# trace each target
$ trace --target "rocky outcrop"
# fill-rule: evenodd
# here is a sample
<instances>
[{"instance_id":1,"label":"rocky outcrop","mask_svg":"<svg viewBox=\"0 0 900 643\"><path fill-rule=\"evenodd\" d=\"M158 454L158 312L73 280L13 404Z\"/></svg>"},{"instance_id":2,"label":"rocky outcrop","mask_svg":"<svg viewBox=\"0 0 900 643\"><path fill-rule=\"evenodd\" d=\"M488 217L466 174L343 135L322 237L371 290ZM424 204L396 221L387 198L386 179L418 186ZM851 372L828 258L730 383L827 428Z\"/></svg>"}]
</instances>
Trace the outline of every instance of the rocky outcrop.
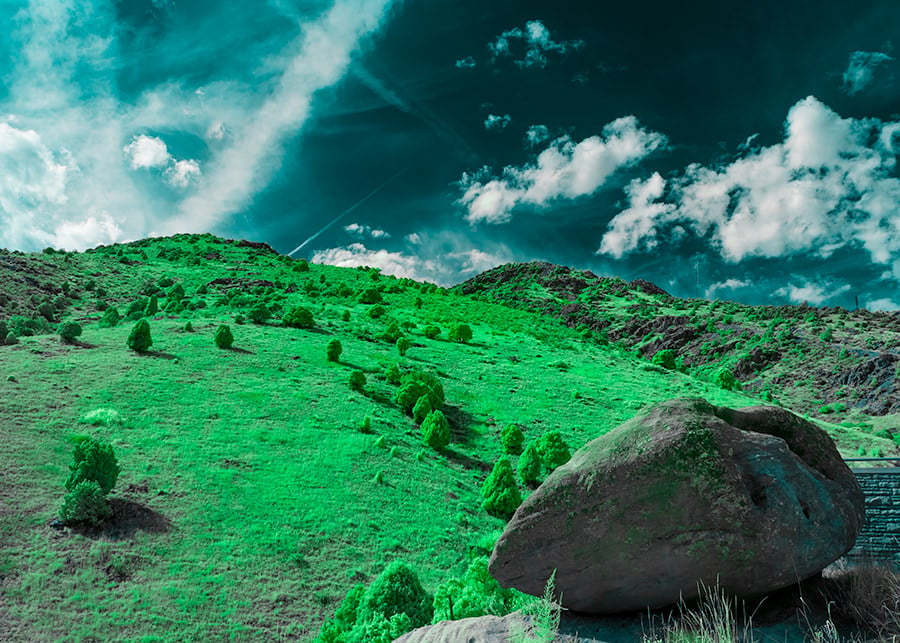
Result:
<instances>
[{"instance_id":1,"label":"rocky outcrop","mask_svg":"<svg viewBox=\"0 0 900 643\"><path fill-rule=\"evenodd\" d=\"M568 463L559 468L520 506L495 546L489 569L501 585L539 596L550 574L556 569L556 586L563 607L583 612L603 614L660 607L696 596L698 582L718 585L738 595L751 596L775 590L814 575L851 548L864 518L863 492L827 434L813 424L779 407L755 407L736 410L713 406L700 398L665 401L581 448Z\"/></svg>"},{"instance_id":2,"label":"rocky outcrop","mask_svg":"<svg viewBox=\"0 0 900 643\"><path fill-rule=\"evenodd\" d=\"M525 633L530 631L529 619L518 611L503 617L491 615L461 619L453 621L445 621L432 625L418 628L396 639L393 643L482 643L508 641L514 640L514 635Z\"/></svg>"}]
</instances>

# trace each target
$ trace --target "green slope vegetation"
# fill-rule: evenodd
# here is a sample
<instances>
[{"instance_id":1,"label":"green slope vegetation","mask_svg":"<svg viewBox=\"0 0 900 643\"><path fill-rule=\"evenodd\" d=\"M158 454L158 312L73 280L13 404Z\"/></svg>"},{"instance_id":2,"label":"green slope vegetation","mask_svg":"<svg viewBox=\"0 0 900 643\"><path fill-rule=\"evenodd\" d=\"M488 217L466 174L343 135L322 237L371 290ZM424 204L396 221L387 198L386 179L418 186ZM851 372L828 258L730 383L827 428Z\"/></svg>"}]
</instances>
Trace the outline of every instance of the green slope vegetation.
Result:
<instances>
[{"instance_id":1,"label":"green slope vegetation","mask_svg":"<svg viewBox=\"0 0 900 643\"><path fill-rule=\"evenodd\" d=\"M504 524L482 508L481 485L503 451L499 434L509 424L518 423L528 442L556 430L573 449L623 422L644 406L675 396L702 396L719 405L746 406L756 399L653 364L548 317L365 269L342 269L283 258L262 245L182 235L76 253L0 254L1 321L19 335L17 343L0 346L0 453L5 464L0 495L0 611L9 640L127 641L311 640L347 591L359 582L368 584L393 560L408 562L429 591L466 570L470 559ZM52 526L61 504L75 436L90 436L112 444L122 471L110 496L115 518L101 528ZM418 370L433 374L443 386L451 444L442 452L427 446L417 425L394 401L398 388L385 373L395 366L401 373ZM844 453L888 448L891 442L853 428L828 425ZM128 335L140 317L150 323L152 346L142 354L126 348ZM312 328L289 327L280 320L298 305L312 312ZM46 332L65 320L78 321L83 334L67 342ZM231 349L218 349L213 338L221 324L228 324L235 340ZM133 318L108 327L100 323L110 305ZM449 341L451 330L464 323L473 329L469 343ZM261 303L274 315L262 324L250 321ZM360 370L367 380L361 391L351 389L349 376ZM328 345L337 338L343 348L337 361L329 360ZM410 343L403 356L395 343L399 335Z\"/></svg>"}]
</instances>

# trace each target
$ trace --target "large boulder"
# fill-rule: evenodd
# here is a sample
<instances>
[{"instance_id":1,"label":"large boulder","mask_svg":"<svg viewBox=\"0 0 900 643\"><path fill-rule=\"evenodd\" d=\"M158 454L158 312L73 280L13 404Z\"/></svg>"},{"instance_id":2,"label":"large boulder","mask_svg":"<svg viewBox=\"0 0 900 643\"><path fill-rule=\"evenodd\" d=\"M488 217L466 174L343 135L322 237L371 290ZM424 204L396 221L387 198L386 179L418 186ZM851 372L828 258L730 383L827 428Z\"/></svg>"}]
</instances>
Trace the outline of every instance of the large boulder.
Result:
<instances>
[{"instance_id":1,"label":"large boulder","mask_svg":"<svg viewBox=\"0 0 900 643\"><path fill-rule=\"evenodd\" d=\"M743 596L757 595L795 583L816 574L851 548L864 519L864 498L856 479L841 458L831 438L819 427L781 408L762 406L736 410L714 406L702 399L679 399L661 403L581 448L568 463L556 469L518 509L492 552L490 571L501 585L539 596L553 570L562 606L573 610L601 614L661 607L698 596L698 581Z\"/></svg>"},{"instance_id":2,"label":"large boulder","mask_svg":"<svg viewBox=\"0 0 900 643\"><path fill-rule=\"evenodd\" d=\"M393 643L489 643L515 640L515 636L531 632L530 618L518 611L503 617L490 615L442 622L418 628L396 639Z\"/></svg>"}]
</instances>

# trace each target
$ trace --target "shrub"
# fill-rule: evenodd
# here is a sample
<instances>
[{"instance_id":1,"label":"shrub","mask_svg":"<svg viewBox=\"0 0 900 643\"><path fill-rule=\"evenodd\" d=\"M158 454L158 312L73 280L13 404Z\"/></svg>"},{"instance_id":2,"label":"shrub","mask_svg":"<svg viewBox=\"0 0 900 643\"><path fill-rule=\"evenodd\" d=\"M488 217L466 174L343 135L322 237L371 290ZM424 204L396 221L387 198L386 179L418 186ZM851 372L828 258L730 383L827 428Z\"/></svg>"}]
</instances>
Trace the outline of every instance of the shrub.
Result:
<instances>
[{"instance_id":1,"label":"shrub","mask_svg":"<svg viewBox=\"0 0 900 643\"><path fill-rule=\"evenodd\" d=\"M653 356L651 362L664 368L670 370L677 370L676 365L676 354L674 350L670 349L664 349L656 352Z\"/></svg>"},{"instance_id":2,"label":"shrub","mask_svg":"<svg viewBox=\"0 0 900 643\"><path fill-rule=\"evenodd\" d=\"M377 304L383 301L383 298L380 292L374 288L367 288L361 292L358 298L358 302L365 304Z\"/></svg>"},{"instance_id":3,"label":"shrub","mask_svg":"<svg viewBox=\"0 0 900 643\"><path fill-rule=\"evenodd\" d=\"M385 368L384 373L385 380L389 383L393 385L399 385L400 383L402 374L399 365L396 363L392 363Z\"/></svg>"},{"instance_id":4,"label":"shrub","mask_svg":"<svg viewBox=\"0 0 900 643\"><path fill-rule=\"evenodd\" d=\"M510 424L503 428L500 436L500 440L505 452L509 454L516 455L521 454L524 442L524 435L521 429L516 424Z\"/></svg>"},{"instance_id":5,"label":"shrub","mask_svg":"<svg viewBox=\"0 0 900 643\"><path fill-rule=\"evenodd\" d=\"M314 321L312 313L307 309L301 306L294 306L285 314L282 320L285 326L297 328L310 328L314 327Z\"/></svg>"},{"instance_id":6,"label":"shrub","mask_svg":"<svg viewBox=\"0 0 900 643\"><path fill-rule=\"evenodd\" d=\"M73 460L69 467L70 473L65 483L66 490L72 491L79 483L87 480L96 482L99 486L103 493L108 493L114 486L120 470L111 445L91 438L83 438L76 443L73 453Z\"/></svg>"},{"instance_id":7,"label":"shrub","mask_svg":"<svg viewBox=\"0 0 900 643\"><path fill-rule=\"evenodd\" d=\"M396 340L396 346L400 355L404 357L411 345L409 340L405 337L401 337Z\"/></svg>"},{"instance_id":8,"label":"shrub","mask_svg":"<svg viewBox=\"0 0 900 643\"><path fill-rule=\"evenodd\" d=\"M100 486L95 480L84 480L76 485L64 498L60 511L60 517L64 523L69 524L86 523L97 527L105 519L112 515L112 511Z\"/></svg>"},{"instance_id":9,"label":"shrub","mask_svg":"<svg viewBox=\"0 0 900 643\"><path fill-rule=\"evenodd\" d=\"M4 342L7 345L14 345L19 343L19 339L13 332L9 332L6 336Z\"/></svg>"},{"instance_id":10,"label":"shrub","mask_svg":"<svg viewBox=\"0 0 900 643\"><path fill-rule=\"evenodd\" d=\"M131 331L127 340L127 346L131 349L137 352L145 352L149 347L153 345L149 325L146 319L140 319L135 325Z\"/></svg>"},{"instance_id":11,"label":"shrub","mask_svg":"<svg viewBox=\"0 0 900 643\"><path fill-rule=\"evenodd\" d=\"M452 327L449 332L449 337L451 341L462 343L468 343L474 337L471 328L466 324L457 324Z\"/></svg>"},{"instance_id":12,"label":"shrub","mask_svg":"<svg viewBox=\"0 0 900 643\"><path fill-rule=\"evenodd\" d=\"M368 310L367 315L373 319L377 319L385 315L387 311L384 306L376 305Z\"/></svg>"},{"instance_id":13,"label":"shrub","mask_svg":"<svg viewBox=\"0 0 900 643\"><path fill-rule=\"evenodd\" d=\"M99 327L104 328L116 326L122 317L116 307L108 307L99 321Z\"/></svg>"},{"instance_id":14,"label":"shrub","mask_svg":"<svg viewBox=\"0 0 900 643\"><path fill-rule=\"evenodd\" d=\"M214 337L214 341L217 347L221 349L226 349L231 348L234 338L229 326L222 323L217 329Z\"/></svg>"},{"instance_id":15,"label":"shrub","mask_svg":"<svg viewBox=\"0 0 900 643\"><path fill-rule=\"evenodd\" d=\"M439 327L435 325L427 325L423 330L424 336L429 339L435 339L439 336L441 331Z\"/></svg>"},{"instance_id":16,"label":"shrub","mask_svg":"<svg viewBox=\"0 0 900 643\"><path fill-rule=\"evenodd\" d=\"M82 334L82 327L77 322L71 321L61 323L58 331L62 341L67 342L67 343L76 340L74 339Z\"/></svg>"},{"instance_id":17,"label":"shrub","mask_svg":"<svg viewBox=\"0 0 900 643\"><path fill-rule=\"evenodd\" d=\"M450 435L449 424L441 410L434 410L427 414L421 425L421 429L424 441L432 448L436 450L442 450L450 443Z\"/></svg>"},{"instance_id":18,"label":"shrub","mask_svg":"<svg viewBox=\"0 0 900 643\"><path fill-rule=\"evenodd\" d=\"M462 578L454 578L438 586L435 592L433 603L434 614L433 621L457 619L482 616L490 614L500 616L506 615L516 609L520 600L519 595L515 590L501 588L499 584L488 571L488 556L478 556L472 560ZM450 609L452 600L452 616Z\"/></svg>"},{"instance_id":19,"label":"shrub","mask_svg":"<svg viewBox=\"0 0 900 643\"><path fill-rule=\"evenodd\" d=\"M255 323L260 324L264 323L272 317L272 314L270 310L264 303L260 302L253 306L250 310L248 314L249 319Z\"/></svg>"},{"instance_id":20,"label":"shrub","mask_svg":"<svg viewBox=\"0 0 900 643\"><path fill-rule=\"evenodd\" d=\"M293 272L307 272L310 270L309 263L304 259L298 259L295 263L293 267Z\"/></svg>"},{"instance_id":21,"label":"shrub","mask_svg":"<svg viewBox=\"0 0 900 643\"><path fill-rule=\"evenodd\" d=\"M728 368L723 368L716 372L713 378L713 383L723 389L728 390L736 391L741 389L740 383L736 379L733 373Z\"/></svg>"},{"instance_id":22,"label":"shrub","mask_svg":"<svg viewBox=\"0 0 900 643\"><path fill-rule=\"evenodd\" d=\"M491 515L507 520L511 517L522 502L521 494L516 484L515 476L509 460L505 457L501 457L495 464L492 471L483 484L481 491L483 502L483 508Z\"/></svg>"},{"instance_id":23,"label":"shrub","mask_svg":"<svg viewBox=\"0 0 900 643\"><path fill-rule=\"evenodd\" d=\"M539 480L541 472L541 460L537 450L536 442L532 441L528 443L518 461L517 466L517 470L520 479L526 486L534 486Z\"/></svg>"},{"instance_id":24,"label":"shrub","mask_svg":"<svg viewBox=\"0 0 900 643\"><path fill-rule=\"evenodd\" d=\"M420 370L414 370L402 376L400 382L400 387L395 396L395 401L408 415L421 396L426 395L433 409L442 409L445 400L443 387L436 375Z\"/></svg>"},{"instance_id":25,"label":"shrub","mask_svg":"<svg viewBox=\"0 0 900 643\"><path fill-rule=\"evenodd\" d=\"M413 303L415 307L415 308L420 309L423 307L424 303L420 296L416 296Z\"/></svg>"},{"instance_id":26,"label":"shrub","mask_svg":"<svg viewBox=\"0 0 900 643\"><path fill-rule=\"evenodd\" d=\"M357 430L361 433L367 434L372 433L371 424L371 420L370 416L366 415L360 423Z\"/></svg>"},{"instance_id":27,"label":"shrub","mask_svg":"<svg viewBox=\"0 0 900 643\"><path fill-rule=\"evenodd\" d=\"M365 374L360 370L354 370L349 377L349 384L351 389L358 392L363 392L365 386L367 382Z\"/></svg>"},{"instance_id":28,"label":"shrub","mask_svg":"<svg viewBox=\"0 0 900 643\"><path fill-rule=\"evenodd\" d=\"M341 320L345 322L349 322L351 318L351 316L350 311L345 309L342 313L341 318Z\"/></svg>"},{"instance_id":29,"label":"shrub","mask_svg":"<svg viewBox=\"0 0 900 643\"><path fill-rule=\"evenodd\" d=\"M130 303L126 311L126 317L132 319L139 319L144 313L149 303L149 299L146 297L140 297Z\"/></svg>"},{"instance_id":30,"label":"shrub","mask_svg":"<svg viewBox=\"0 0 900 643\"><path fill-rule=\"evenodd\" d=\"M559 431L549 431L542 435L536 446L538 454L542 463L547 470L551 471L568 461L571 456L569 448Z\"/></svg>"},{"instance_id":31,"label":"shrub","mask_svg":"<svg viewBox=\"0 0 900 643\"><path fill-rule=\"evenodd\" d=\"M191 321L187 321L184 326L183 328L184 332L193 332L193 326Z\"/></svg>"},{"instance_id":32,"label":"shrub","mask_svg":"<svg viewBox=\"0 0 900 643\"><path fill-rule=\"evenodd\" d=\"M182 300L185 296L185 291L183 286L179 283L173 286L166 294L167 299L172 300L178 301Z\"/></svg>"},{"instance_id":33,"label":"shrub","mask_svg":"<svg viewBox=\"0 0 900 643\"><path fill-rule=\"evenodd\" d=\"M398 339L402 336L402 330L396 322L390 322L383 332L378 337L390 343L396 343Z\"/></svg>"},{"instance_id":34,"label":"shrub","mask_svg":"<svg viewBox=\"0 0 900 643\"><path fill-rule=\"evenodd\" d=\"M425 591L414 571L402 561L395 561L388 566L376 579L366 591L357 608L358 620L371 621L377 613L388 619L398 614L406 614L409 618L409 626L413 629L430 623L433 615L433 597Z\"/></svg>"},{"instance_id":35,"label":"shrub","mask_svg":"<svg viewBox=\"0 0 900 643\"><path fill-rule=\"evenodd\" d=\"M152 295L149 299L146 307L144 311L144 316L150 317L157 314L159 310L158 299L156 295Z\"/></svg>"},{"instance_id":36,"label":"shrub","mask_svg":"<svg viewBox=\"0 0 900 643\"><path fill-rule=\"evenodd\" d=\"M342 345L340 341L336 338L330 340L327 346L326 352L328 361L335 362L339 362L339 359L342 352Z\"/></svg>"},{"instance_id":37,"label":"shrub","mask_svg":"<svg viewBox=\"0 0 900 643\"><path fill-rule=\"evenodd\" d=\"M417 401L412 410L412 417L417 424L421 424L427 416L433 410L427 395L422 395Z\"/></svg>"}]
</instances>

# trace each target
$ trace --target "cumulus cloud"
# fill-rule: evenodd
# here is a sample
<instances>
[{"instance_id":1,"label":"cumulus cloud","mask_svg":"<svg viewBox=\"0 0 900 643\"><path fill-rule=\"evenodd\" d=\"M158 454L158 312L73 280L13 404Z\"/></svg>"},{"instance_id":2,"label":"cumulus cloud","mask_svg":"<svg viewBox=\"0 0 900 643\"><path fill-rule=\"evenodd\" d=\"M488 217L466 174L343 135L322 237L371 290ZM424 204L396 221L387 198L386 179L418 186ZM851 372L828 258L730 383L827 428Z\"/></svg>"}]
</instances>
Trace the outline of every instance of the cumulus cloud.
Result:
<instances>
[{"instance_id":1,"label":"cumulus cloud","mask_svg":"<svg viewBox=\"0 0 900 643\"><path fill-rule=\"evenodd\" d=\"M721 282L717 282L712 284L706 289L705 296L706 299L711 300L718 298L720 293L723 291L733 291L738 289L745 288L752 285L752 282L748 280L742 280L733 278L729 278Z\"/></svg>"},{"instance_id":2,"label":"cumulus cloud","mask_svg":"<svg viewBox=\"0 0 900 643\"><path fill-rule=\"evenodd\" d=\"M708 238L725 259L734 263L749 257L779 257L804 252L826 257L845 245L865 248L876 263L894 264L895 277L900 277L900 222L895 215L900 196L900 181L893 176L900 144L900 122L843 118L812 96L797 102L788 112L783 143L751 150L732 162L713 168L693 164L663 185L655 177L649 185L639 182L629 188L628 207L611 220L598 252L617 257L637 249L655 247L662 232L670 233L676 225L692 230L698 236Z\"/></svg>"},{"instance_id":3,"label":"cumulus cloud","mask_svg":"<svg viewBox=\"0 0 900 643\"><path fill-rule=\"evenodd\" d=\"M373 239L388 239L392 236L384 230L373 228L367 225L362 225L358 223L352 223L343 227L344 229L350 235L361 239L364 238L369 237Z\"/></svg>"},{"instance_id":4,"label":"cumulus cloud","mask_svg":"<svg viewBox=\"0 0 900 643\"><path fill-rule=\"evenodd\" d=\"M507 114L501 116L499 115L489 114L483 123L486 130L501 130L506 128L511 123L511 116Z\"/></svg>"},{"instance_id":5,"label":"cumulus cloud","mask_svg":"<svg viewBox=\"0 0 900 643\"><path fill-rule=\"evenodd\" d=\"M134 62L127 44L119 41L122 20L113 3L79 3L74 0L34 1L12 19L6 43L12 67L6 70L0 113L12 115L1 122L0 172L0 245L32 251L50 243L71 249L149 235L216 229L248 205L278 170L284 144L295 136L306 122L313 93L341 79L362 39L380 27L393 0L336 0L328 10L298 19L296 33L271 38L281 51L257 63L261 70L253 87L225 78L197 87L170 81L144 86L124 97L120 92L119 71ZM200 158L179 158L164 140L148 132L171 132L181 141L206 141L206 150ZM204 50L230 46L230 40L204 42ZM147 170L161 180L147 180Z\"/></svg>"},{"instance_id":6,"label":"cumulus cloud","mask_svg":"<svg viewBox=\"0 0 900 643\"><path fill-rule=\"evenodd\" d=\"M450 230L436 233L412 233L406 237L406 243L398 250L372 249L359 242L341 247L325 249L315 252L311 258L313 262L345 267L369 266L380 268L382 272L398 277L405 277L449 286L496 266L516 260L507 245L493 243L484 248L484 242L477 242L481 247L476 247L476 242L459 233Z\"/></svg>"},{"instance_id":7,"label":"cumulus cloud","mask_svg":"<svg viewBox=\"0 0 900 643\"><path fill-rule=\"evenodd\" d=\"M471 69L477 66L477 64L474 58L470 56L455 61L455 67L459 69Z\"/></svg>"},{"instance_id":8,"label":"cumulus cloud","mask_svg":"<svg viewBox=\"0 0 900 643\"><path fill-rule=\"evenodd\" d=\"M545 206L554 200L564 198L570 199L593 194L619 169L633 165L655 150L666 145L666 138L661 134L642 128L634 116L626 116L611 122L603 128L602 135L589 137L577 142L567 135L558 138L539 154L534 162L521 167L505 166L500 176L493 176L490 169L486 167L475 173L464 173L459 185L463 193L458 202L466 208L465 218L471 223L503 223L511 220L513 209L520 205Z\"/></svg>"},{"instance_id":9,"label":"cumulus cloud","mask_svg":"<svg viewBox=\"0 0 900 643\"><path fill-rule=\"evenodd\" d=\"M505 31L487 45L494 59L517 56L513 58L515 64L522 68L545 68L549 64L548 53L563 55L576 50L584 46L584 41L580 40L562 41L557 42L552 39L549 29L539 20L527 21L524 29L518 27Z\"/></svg>"},{"instance_id":10,"label":"cumulus cloud","mask_svg":"<svg viewBox=\"0 0 900 643\"><path fill-rule=\"evenodd\" d=\"M786 297L793 303L799 304L804 303L815 306L821 305L828 299L839 295L850 289L848 284L838 285L830 282L818 283L805 280L797 284L789 284L775 291L775 295Z\"/></svg>"},{"instance_id":11,"label":"cumulus cloud","mask_svg":"<svg viewBox=\"0 0 900 643\"><path fill-rule=\"evenodd\" d=\"M891 312L900 311L900 305L896 304L893 300L886 298L880 298L867 303L865 307L871 311L878 311Z\"/></svg>"},{"instance_id":12,"label":"cumulus cloud","mask_svg":"<svg viewBox=\"0 0 900 643\"><path fill-rule=\"evenodd\" d=\"M525 139L526 146L530 148L536 147L550 138L549 129L544 125L531 125L526 132Z\"/></svg>"},{"instance_id":13,"label":"cumulus cloud","mask_svg":"<svg viewBox=\"0 0 900 643\"><path fill-rule=\"evenodd\" d=\"M880 65L893 60L892 56L879 52L854 51L849 57L848 66L843 75L843 89L847 94L852 95L858 93L867 87L873 82L875 72Z\"/></svg>"}]
</instances>

